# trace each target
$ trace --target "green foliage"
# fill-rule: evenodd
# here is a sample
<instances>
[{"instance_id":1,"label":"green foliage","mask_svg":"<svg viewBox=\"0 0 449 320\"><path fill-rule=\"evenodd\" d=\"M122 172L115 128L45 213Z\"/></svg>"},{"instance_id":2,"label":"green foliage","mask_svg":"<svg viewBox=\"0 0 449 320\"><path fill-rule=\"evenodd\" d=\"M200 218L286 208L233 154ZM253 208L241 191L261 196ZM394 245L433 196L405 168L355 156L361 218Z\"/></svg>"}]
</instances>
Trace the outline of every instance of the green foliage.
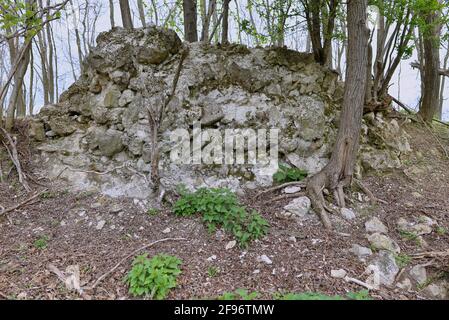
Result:
<instances>
[{"instance_id":1,"label":"green foliage","mask_svg":"<svg viewBox=\"0 0 449 320\"><path fill-rule=\"evenodd\" d=\"M192 193L182 190L181 197L174 205L174 213L179 216L190 216L194 214L199 213L203 215L203 219L209 231L214 232L219 225L226 231L232 233L238 241L241 246L246 247L250 241L260 238L266 234L268 230L269 224L259 213L254 210L248 213L245 208L241 206L236 196L230 190L217 188L213 189L202 188Z\"/></svg>"},{"instance_id":2,"label":"green foliage","mask_svg":"<svg viewBox=\"0 0 449 320\"><path fill-rule=\"evenodd\" d=\"M259 296L259 292L250 292L247 290L243 289L239 288L241 289L237 289L233 292L226 292L224 293L220 296L215 299L219 300L255 300Z\"/></svg>"},{"instance_id":3,"label":"green foliage","mask_svg":"<svg viewBox=\"0 0 449 320\"><path fill-rule=\"evenodd\" d=\"M154 208L149 208L147 211L147 215L151 216L155 216L158 215L159 211L158 209Z\"/></svg>"},{"instance_id":4,"label":"green foliage","mask_svg":"<svg viewBox=\"0 0 449 320\"><path fill-rule=\"evenodd\" d=\"M147 253L136 257L132 264L132 268L126 277L126 281L129 286L129 293L135 296L146 296L151 298L160 300L166 298L170 290L177 285L177 277L181 272L179 267L182 262L179 258L162 254L154 256L151 260L147 258Z\"/></svg>"},{"instance_id":5,"label":"green foliage","mask_svg":"<svg viewBox=\"0 0 449 320\"><path fill-rule=\"evenodd\" d=\"M358 292L351 292L347 293L345 297L338 295L331 296L319 293L308 292L302 293L289 293L283 294L277 293L274 295L274 299L279 300L371 300L368 290L362 290Z\"/></svg>"},{"instance_id":6,"label":"green foliage","mask_svg":"<svg viewBox=\"0 0 449 320\"><path fill-rule=\"evenodd\" d=\"M419 238L417 234L413 232L402 230L400 230L399 233L402 238L406 240L418 241Z\"/></svg>"},{"instance_id":7,"label":"green foliage","mask_svg":"<svg viewBox=\"0 0 449 320\"><path fill-rule=\"evenodd\" d=\"M211 277L211 278L216 276L217 274L218 276L219 271L217 267L211 266L209 267L207 272L209 277Z\"/></svg>"},{"instance_id":8,"label":"green foliage","mask_svg":"<svg viewBox=\"0 0 449 320\"><path fill-rule=\"evenodd\" d=\"M445 235L447 233L447 229L441 226L440 226L436 228L436 231L438 235Z\"/></svg>"},{"instance_id":9,"label":"green foliage","mask_svg":"<svg viewBox=\"0 0 449 320\"><path fill-rule=\"evenodd\" d=\"M41 199L50 199L55 198L59 195L57 194L59 193L50 191L46 191L40 194L40 196Z\"/></svg>"},{"instance_id":10,"label":"green foliage","mask_svg":"<svg viewBox=\"0 0 449 320\"><path fill-rule=\"evenodd\" d=\"M48 244L48 240L49 240L47 236L42 236L33 243L35 244L33 244L36 249L44 249L46 248Z\"/></svg>"},{"instance_id":11,"label":"green foliage","mask_svg":"<svg viewBox=\"0 0 449 320\"><path fill-rule=\"evenodd\" d=\"M307 172L303 170L296 168L291 168L285 165L280 164L282 165L279 165L279 169L273 176L274 181L278 183L292 182L299 181L300 181L307 177Z\"/></svg>"},{"instance_id":12,"label":"green foliage","mask_svg":"<svg viewBox=\"0 0 449 320\"><path fill-rule=\"evenodd\" d=\"M405 267L411 262L412 258L406 254L399 254L395 255L395 260L399 268L401 268L401 269Z\"/></svg>"}]
</instances>

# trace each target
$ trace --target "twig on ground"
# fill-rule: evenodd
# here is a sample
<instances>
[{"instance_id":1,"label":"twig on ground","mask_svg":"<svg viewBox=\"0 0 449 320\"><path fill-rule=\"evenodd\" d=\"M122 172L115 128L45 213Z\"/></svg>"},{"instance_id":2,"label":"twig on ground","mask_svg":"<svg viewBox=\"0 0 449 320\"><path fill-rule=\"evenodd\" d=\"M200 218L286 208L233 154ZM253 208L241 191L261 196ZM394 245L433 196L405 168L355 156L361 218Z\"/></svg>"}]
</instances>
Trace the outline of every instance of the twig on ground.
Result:
<instances>
[{"instance_id":1,"label":"twig on ground","mask_svg":"<svg viewBox=\"0 0 449 320\"><path fill-rule=\"evenodd\" d=\"M306 194L303 192L297 192L299 193L287 194L281 195L271 199L266 200L264 203L273 202L285 199L294 198L301 196L303 196Z\"/></svg>"},{"instance_id":2,"label":"twig on ground","mask_svg":"<svg viewBox=\"0 0 449 320\"><path fill-rule=\"evenodd\" d=\"M449 249L445 251L433 251L418 253L409 255L413 258L419 259L422 258L426 258L447 257L449 256Z\"/></svg>"},{"instance_id":3,"label":"twig on ground","mask_svg":"<svg viewBox=\"0 0 449 320\"><path fill-rule=\"evenodd\" d=\"M344 279L345 279L345 281L354 283L364 287L368 289L369 290L374 290L376 289L372 286L360 280L346 276Z\"/></svg>"},{"instance_id":4,"label":"twig on ground","mask_svg":"<svg viewBox=\"0 0 449 320\"><path fill-rule=\"evenodd\" d=\"M289 182L276 186L275 186L261 192L255 196L256 199L261 196L268 193L290 186L299 186L304 187L306 186L306 182L304 180L302 181Z\"/></svg>"},{"instance_id":5,"label":"twig on ground","mask_svg":"<svg viewBox=\"0 0 449 320\"><path fill-rule=\"evenodd\" d=\"M26 176L22 170L22 169L16 146L14 142L14 141L9 134L4 128L0 128L0 129L8 142L8 145L5 141L1 140L6 149L8 154L12 161L15 167L18 174L18 178L20 183L24 187L27 192L30 192L31 190L26 180ZM8 146L9 143L9 148Z\"/></svg>"},{"instance_id":6,"label":"twig on ground","mask_svg":"<svg viewBox=\"0 0 449 320\"><path fill-rule=\"evenodd\" d=\"M38 193L37 193L31 197L12 207L1 211L0 214L0 216L2 216L23 206L27 204L38 197L42 194L48 190L46 189L42 191Z\"/></svg>"},{"instance_id":7,"label":"twig on ground","mask_svg":"<svg viewBox=\"0 0 449 320\"><path fill-rule=\"evenodd\" d=\"M0 296L5 299L8 300L9 299L8 296L7 296L0 291Z\"/></svg>"},{"instance_id":8,"label":"twig on ground","mask_svg":"<svg viewBox=\"0 0 449 320\"><path fill-rule=\"evenodd\" d=\"M355 179L354 180L356 183L365 194L370 198L371 202L375 203L379 202L383 204L388 204L388 202L384 200L377 198L362 181Z\"/></svg>"},{"instance_id":9,"label":"twig on ground","mask_svg":"<svg viewBox=\"0 0 449 320\"><path fill-rule=\"evenodd\" d=\"M92 290L103 280L117 269L120 265L131 257L135 255L139 252L152 246L159 243L169 241L183 241L188 240L185 238L165 238L153 242L137 249L132 252L123 258L112 268L108 271L102 275L89 287L86 287L82 289L88 290Z\"/></svg>"}]
</instances>

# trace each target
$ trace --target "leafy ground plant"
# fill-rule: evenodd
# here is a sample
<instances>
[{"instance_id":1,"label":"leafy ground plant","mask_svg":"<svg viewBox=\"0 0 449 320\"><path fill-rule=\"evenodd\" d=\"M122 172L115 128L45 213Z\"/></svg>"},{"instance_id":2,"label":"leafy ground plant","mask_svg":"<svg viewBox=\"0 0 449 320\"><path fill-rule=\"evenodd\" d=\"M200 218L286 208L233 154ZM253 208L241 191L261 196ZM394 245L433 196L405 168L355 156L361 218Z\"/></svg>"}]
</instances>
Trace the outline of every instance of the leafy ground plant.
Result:
<instances>
[{"instance_id":1,"label":"leafy ground plant","mask_svg":"<svg viewBox=\"0 0 449 320\"><path fill-rule=\"evenodd\" d=\"M332 296L319 293L310 292L300 293L287 293L283 294L277 293L274 295L274 299L279 300L371 300L368 290L362 290L357 292L350 292L345 295L347 296L336 295Z\"/></svg>"},{"instance_id":2,"label":"leafy ground plant","mask_svg":"<svg viewBox=\"0 0 449 320\"><path fill-rule=\"evenodd\" d=\"M35 244L33 244L36 249L45 249L47 247L48 243L48 237L46 236L42 236L33 243Z\"/></svg>"},{"instance_id":3,"label":"leafy ground plant","mask_svg":"<svg viewBox=\"0 0 449 320\"><path fill-rule=\"evenodd\" d=\"M166 298L166 297L171 289L176 287L177 283L177 278L181 271L179 267L182 262L179 258L173 256L162 254L154 256L152 259L148 259L147 254L137 256L133 262L132 267L125 280L129 286L129 293L135 296L143 296L160 300Z\"/></svg>"},{"instance_id":4,"label":"leafy ground plant","mask_svg":"<svg viewBox=\"0 0 449 320\"><path fill-rule=\"evenodd\" d=\"M252 300L256 299L259 295L259 293L257 292L249 292L248 290L239 288L241 289L237 289L233 292L226 292L216 298L218 300Z\"/></svg>"},{"instance_id":5,"label":"leafy ground plant","mask_svg":"<svg viewBox=\"0 0 449 320\"><path fill-rule=\"evenodd\" d=\"M191 193L181 189L181 198L174 204L174 214L181 216L189 216L198 213L203 214L203 219L210 232L214 232L216 228L221 226L224 230L233 234L242 247L246 247L250 241L261 238L267 233L269 226L268 222L256 211L247 212L245 208L241 205L234 193L227 189L211 189L203 188Z\"/></svg>"},{"instance_id":6,"label":"leafy ground plant","mask_svg":"<svg viewBox=\"0 0 449 320\"><path fill-rule=\"evenodd\" d=\"M273 180L278 183L282 183L300 181L306 178L308 174L307 173L306 171L296 168L292 168L282 164L279 165L279 169L273 176Z\"/></svg>"}]
</instances>

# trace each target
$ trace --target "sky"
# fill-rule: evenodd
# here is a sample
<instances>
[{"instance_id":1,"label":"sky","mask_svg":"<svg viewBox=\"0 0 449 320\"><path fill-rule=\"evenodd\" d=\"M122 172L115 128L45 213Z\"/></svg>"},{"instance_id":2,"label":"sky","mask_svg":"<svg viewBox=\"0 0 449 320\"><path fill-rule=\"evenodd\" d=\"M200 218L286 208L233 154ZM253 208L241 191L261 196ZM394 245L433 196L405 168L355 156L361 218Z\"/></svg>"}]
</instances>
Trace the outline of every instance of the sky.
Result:
<instances>
[{"instance_id":1,"label":"sky","mask_svg":"<svg viewBox=\"0 0 449 320\"><path fill-rule=\"evenodd\" d=\"M411 68L410 63L416 60L416 52L410 59L402 61L395 75L392 80L389 93L400 100L412 109L417 110L420 97L420 77L418 71ZM57 47L60 55L59 59L61 60L59 70L60 74L59 81L60 93L69 86L73 82L73 78L68 57L71 54L76 60L77 54L73 30L70 31L71 35L71 52L67 45L67 30L64 21L56 25L56 37L60 44ZM109 7L109 0L95 0L96 6L100 7L101 13L96 23L95 37L101 32L110 30ZM286 45L295 50L305 50L304 31L290 32L286 39ZM445 89L443 111L443 116L444 120L449 120L449 79L447 79ZM141 26L137 11L136 1L130 0L134 24L136 28ZM114 0L115 6L115 21L117 25L121 25L121 21L120 10L118 0ZM235 21L231 18L230 25L230 41L237 41L237 35L235 31ZM249 18L242 0L239 0L239 5L241 18ZM42 105L42 99L39 99L39 93L36 99L36 110L39 110ZM235 12L235 2L231 2L231 12ZM77 3L83 3L83 0L74 0L75 7L77 7ZM163 18L166 11L161 9L160 18ZM69 17L69 24L73 24L73 18ZM295 37L303 39L301 41L294 41ZM441 59L445 54L444 49L441 52ZM78 24L82 23L78 20ZM169 0L168 3L173 3Z\"/></svg>"}]
</instances>

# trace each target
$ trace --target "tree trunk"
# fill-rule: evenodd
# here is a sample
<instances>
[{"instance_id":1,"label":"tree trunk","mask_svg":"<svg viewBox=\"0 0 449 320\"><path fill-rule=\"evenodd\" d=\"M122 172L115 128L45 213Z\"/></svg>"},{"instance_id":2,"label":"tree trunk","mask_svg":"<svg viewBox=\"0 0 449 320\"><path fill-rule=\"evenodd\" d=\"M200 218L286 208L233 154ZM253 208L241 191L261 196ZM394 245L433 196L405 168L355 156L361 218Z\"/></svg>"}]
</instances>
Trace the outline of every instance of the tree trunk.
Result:
<instances>
[{"instance_id":1,"label":"tree trunk","mask_svg":"<svg viewBox=\"0 0 449 320\"><path fill-rule=\"evenodd\" d=\"M198 42L197 25L197 5L196 0L183 0L183 6L184 24L184 28L185 40L189 42Z\"/></svg>"},{"instance_id":2,"label":"tree trunk","mask_svg":"<svg viewBox=\"0 0 449 320\"><path fill-rule=\"evenodd\" d=\"M223 11L222 30L222 44L224 44L228 43L228 33L229 7L230 0L224 0L223 5Z\"/></svg>"},{"instance_id":3,"label":"tree trunk","mask_svg":"<svg viewBox=\"0 0 449 320\"><path fill-rule=\"evenodd\" d=\"M440 90L439 99L439 106L437 112L437 118L442 121L443 115L444 93L445 89L446 79L447 78L443 76L441 80ZM449 56L449 45L444 58L443 69L447 69L448 68Z\"/></svg>"},{"instance_id":4,"label":"tree trunk","mask_svg":"<svg viewBox=\"0 0 449 320\"><path fill-rule=\"evenodd\" d=\"M115 27L114 9L114 4L113 0L109 0L109 10L110 16L109 14L110 19L111 29Z\"/></svg>"},{"instance_id":5,"label":"tree trunk","mask_svg":"<svg viewBox=\"0 0 449 320\"><path fill-rule=\"evenodd\" d=\"M143 27L146 27L146 22L144 8L143 1L141 0L137 0L137 2L139 14L140 19Z\"/></svg>"},{"instance_id":6,"label":"tree trunk","mask_svg":"<svg viewBox=\"0 0 449 320\"><path fill-rule=\"evenodd\" d=\"M438 109L439 105L440 75L439 70L440 57L439 53L440 39L440 26L438 22L439 16L438 12L430 12L428 15L426 20L430 30L424 34L423 39L424 57L424 65L422 66L424 73L424 79L422 101L419 112L424 121L431 123Z\"/></svg>"},{"instance_id":7,"label":"tree trunk","mask_svg":"<svg viewBox=\"0 0 449 320\"><path fill-rule=\"evenodd\" d=\"M122 19L123 27L126 29L133 29L133 25L132 21L131 12L128 0L119 0L120 8Z\"/></svg>"},{"instance_id":8,"label":"tree trunk","mask_svg":"<svg viewBox=\"0 0 449 320\"><path fill-rule=\"evenodd\" d=\"M359 142L365 96L368 50L368 30L366 25L367 13L367 0L349 0L347 5L348 49L345 90L338 134L329 163L317 174L312 177L306 187L309 194L314 208L319 215L325 227L330 230L332 226L325 210L331 210L326 206L323 192L324 187L330 189L333 193L338 205L344 207L345 201L343 188L349 185L352 179Z\"/></svg>"}]
</instances>

